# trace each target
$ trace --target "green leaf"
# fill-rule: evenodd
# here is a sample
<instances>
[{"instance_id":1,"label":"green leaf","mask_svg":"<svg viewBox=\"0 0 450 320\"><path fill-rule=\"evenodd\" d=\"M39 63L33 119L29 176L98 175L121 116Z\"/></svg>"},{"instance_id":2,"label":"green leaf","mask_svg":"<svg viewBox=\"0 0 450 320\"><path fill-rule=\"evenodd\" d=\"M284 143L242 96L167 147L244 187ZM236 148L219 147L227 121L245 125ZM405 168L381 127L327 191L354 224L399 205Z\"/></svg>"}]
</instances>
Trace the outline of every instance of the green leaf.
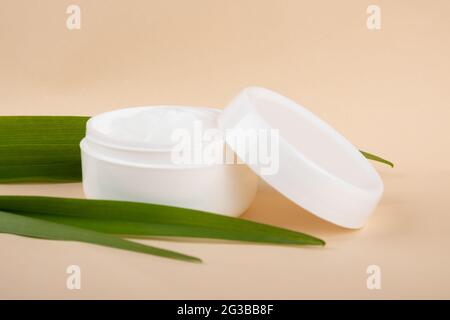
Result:
<instances>
[{"instance_id":1,"label":"green leaf","mask_svg":"<svg viewBox=\"0 0 450 320\"><path fill-rule=\"evenodd\" d=\"M125 240L115 236L71 226L56 223L16 214L0 211L0 233L7 233L25 236L49 239L71 241L76 241L89 243L136 252L148 254L166 258L192 262L202 262L198 258L186 255L176 252Z\"/></svg>"},{"instance_id":2,"label":"green leaf","mask_svg":"<svg viewBox=\"0 0 450 320\"><path fill-rule=\"evenodd\" d=\"M0 183L27 182L72 182L81 180L81 163L79 143L85 134L85 128L88 117L58 116L1 116L0 121Z\"/></svg>"},{"instance_id":3,"label":"green leaf","mask_svg":"<svg viewBox=\"0 0 450 320\"><path fill-rule=\"evenodd\" d=\"M23 196L0 196L0 210L16 213L56 222L108 233L138 236L169 236L220 239L266 243L306 245L324 245L325 241L306 234L264 224L190 209L143 203L115 201Z\"/></svg>"},{"instance_id":4,"label":"green leaf","mask_svg":"<svg viewBox=\"0 0 450 320\"><path fill-rule=\"evenodd\" d=\"M376 155L360 150L361 153L368 159L380 162L388 165L392 167L393 169L394 165L392 162L391 162Z\"/></svg>"},{"instance_id":5,"label":"green leaf","mask_svg":"<svg viewBox=\"0 0 450 320\"><path fill-rule=\"evenodd\" d=\"M86 123L89 117L83 116L0 116L0 129L1 143L5 145L19 145L42 144L46 145L63 144L78 144L85 134Z\"/></svg>"},{"instance_id":6,"label":"green leaf","mask_svg":"<svg viewBox=\"0 0 450 320\"><path fill-rule=\"evenodd\" d=\"M86 123L89 117L65 116L0 116L0 183L50 182L76 182L81 181L81 161L79 144L85 134ZM363 155L369 159L381 162L393 166L391 162L369 153L361 151Z\"/></svg>"}]
</instances>

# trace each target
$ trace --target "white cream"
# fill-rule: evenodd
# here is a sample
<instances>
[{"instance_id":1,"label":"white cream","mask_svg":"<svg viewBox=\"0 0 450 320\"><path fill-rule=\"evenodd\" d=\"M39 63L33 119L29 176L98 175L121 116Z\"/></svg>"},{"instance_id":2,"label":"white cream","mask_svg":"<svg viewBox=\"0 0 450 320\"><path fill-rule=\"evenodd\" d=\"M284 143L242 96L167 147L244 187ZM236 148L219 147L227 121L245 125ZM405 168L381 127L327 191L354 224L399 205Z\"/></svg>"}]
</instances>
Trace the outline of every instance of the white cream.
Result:
<instances>
[{"instance_id":1,"label":"white cream","mask_svg":"<svg viewBox=\"0 0 450 320\"><path fill-rule=\"evenodd\" d=\"M221 111L217 109L196 107L159 106L157 107L145 107L127 108L101 114L88 120L86 136L81 143L83 175L83 187L87 198L133 201L155 203L195 209L233 216L241 215L250 205L255 195L257 186L257 177L246 165L208 164L187 165L174 163L172 156L173 148L180 142L172 140L174 131L181 130L194 133L200 122L202 130L218 129L217 118Z\"/></svg>"},{"instance_id":2,"label":"white cream","mask_svg":"<svg viewBox=\"0 0 450 320\"><path fill-rule=\"evenodd\" d=\"M110 136L116 139L120 139L126 141L133 141L152 148L169 148L175 144L171 137L174 132L179 129L183 129L192 132L194 129L194 123L201 123L203 129L213 128L216 127L217 120L215 114L200 113L191 109L170 107L161 107L163 108L144 109L123 118L113 119L111 126Z\"/></svg>"}]
</instances>

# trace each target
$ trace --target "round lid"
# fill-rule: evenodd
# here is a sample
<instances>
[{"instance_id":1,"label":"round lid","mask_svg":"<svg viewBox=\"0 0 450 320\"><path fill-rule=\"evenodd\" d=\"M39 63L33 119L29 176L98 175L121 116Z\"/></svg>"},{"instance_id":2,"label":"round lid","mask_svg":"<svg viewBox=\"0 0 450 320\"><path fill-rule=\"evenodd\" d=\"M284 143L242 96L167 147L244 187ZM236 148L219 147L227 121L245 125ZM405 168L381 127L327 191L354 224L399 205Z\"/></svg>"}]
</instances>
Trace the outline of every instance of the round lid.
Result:
<instances>
[{"instance_id":1,"label":"round lid","mask_svg":"<svg viewBox=\"0 0 450 320\"><path fill-rule=\"evenodd\" d=\"M383 192L383 184L378 174L370 163L355 147L333 128L302 106L275 92L260 87L251 87L245 89L227 106L219 117L219 125L225 132L225 138L227 143L237 156L265 181L295 203L321 218L346 228L359 228L363 226L379 201Z\"/></svg>"}]
</instances>

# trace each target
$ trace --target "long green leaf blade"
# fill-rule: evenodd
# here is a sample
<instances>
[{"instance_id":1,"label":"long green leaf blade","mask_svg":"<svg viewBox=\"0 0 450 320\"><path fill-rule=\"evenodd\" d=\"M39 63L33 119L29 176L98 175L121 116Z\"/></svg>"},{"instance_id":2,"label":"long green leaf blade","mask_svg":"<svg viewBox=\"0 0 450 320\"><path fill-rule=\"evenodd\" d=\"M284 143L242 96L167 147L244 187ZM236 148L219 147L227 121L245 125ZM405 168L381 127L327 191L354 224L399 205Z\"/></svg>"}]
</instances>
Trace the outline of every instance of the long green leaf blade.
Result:
<instances>
[{"instance_id":1,"label":"long green leaf blade","mask_svg":"<svg viewBox=\"0 0 450 320\"><path fill-rule=\"evenodd\" d=\"M81 161L79 144L85 133L86 122L90 117L76 116L0 116L0 183L48 182L76 182L81 181ZM392 163L380 157L367 152L361 151L366 158L384 163L393 167Z\"/></svg>"},{"instance_id":2,"label":"long green leaf blade","mask_svg":"<svg viewBox=\"0 0 450 320\"><path fill-rule=\"evenodd\" d=\"M151 236L175 236L232 240L265 243L309 245L325 245L324 241L315 237L302 233L251 221L188 209L152 204L117 201L21 196L0 196L0 210L33 216L53 221L110 233L130 235Z\"/></svg>"},{"instance_id":3,"label":"long green leaf blade","mask_svg":"<svg viewBox=\"0 0 450 320\"><path fill-rule=\"evenodd\" d=\"M85 135L85 131L86 123L89 117L83 116L0 116L0 140L2 145L29 145L44 144L42 145L78 144Z\"/></svg>"},{"instance_id":4,"label":"long green leaf blade","mask_svg":"<svg viewBox=\"0 0 450 320\"><path fill-rule=\"evenodd\" d=\"M125 240L113 235L105 234L94 231L38 219L11 213L0 211L0 233L6 233L32 237L57 240L74 241L83 242L141 253L153 255L166 258L192 262L202 262L198 258L186 255L176 252Z\"/></svg>"},{"instance_id":5,"label":"long green leaf blade","mask_svg":"<svg viewBox=\"0 0 450 320\"><path fill-rule=\"evenodd\" d=\"M64 116L0 116L0 183L27 182L72 182L81 180L81 164L79 143L85 134L85 128L88 117Z\"/></svg>"}]
</instances>

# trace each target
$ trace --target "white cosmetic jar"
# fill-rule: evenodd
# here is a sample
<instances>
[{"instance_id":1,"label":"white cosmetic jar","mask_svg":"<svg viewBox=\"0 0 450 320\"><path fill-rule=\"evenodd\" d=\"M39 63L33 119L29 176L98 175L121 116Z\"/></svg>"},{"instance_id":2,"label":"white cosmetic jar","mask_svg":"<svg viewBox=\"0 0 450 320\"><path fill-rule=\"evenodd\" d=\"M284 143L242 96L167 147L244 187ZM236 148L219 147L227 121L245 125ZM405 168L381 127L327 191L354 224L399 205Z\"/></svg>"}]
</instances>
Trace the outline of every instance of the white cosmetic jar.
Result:
<instances>
[{"instance_id":1,"label":"white cosmetic jar","mask_svg":"<svg viewBox=\"0 0 450 320\"><path fill-rule=\"evenodd\" d=\"M181 129L187 132L195 131L195 124L201 123L204 129L218 129L217 119L221 112L220 109L201 107L173 106L143 106L116 110L100 114L91 118L87 123L86 136L80 143L82 163L83 185L86 198L143 202L195 209L230 216L239 216L249 207L255 197L258 181L258 176L243 163L177 163L173 161L174 142L172 141L174 130ZM233 152L226 146L227 152Z\"/></svg>"}]
</instances>

